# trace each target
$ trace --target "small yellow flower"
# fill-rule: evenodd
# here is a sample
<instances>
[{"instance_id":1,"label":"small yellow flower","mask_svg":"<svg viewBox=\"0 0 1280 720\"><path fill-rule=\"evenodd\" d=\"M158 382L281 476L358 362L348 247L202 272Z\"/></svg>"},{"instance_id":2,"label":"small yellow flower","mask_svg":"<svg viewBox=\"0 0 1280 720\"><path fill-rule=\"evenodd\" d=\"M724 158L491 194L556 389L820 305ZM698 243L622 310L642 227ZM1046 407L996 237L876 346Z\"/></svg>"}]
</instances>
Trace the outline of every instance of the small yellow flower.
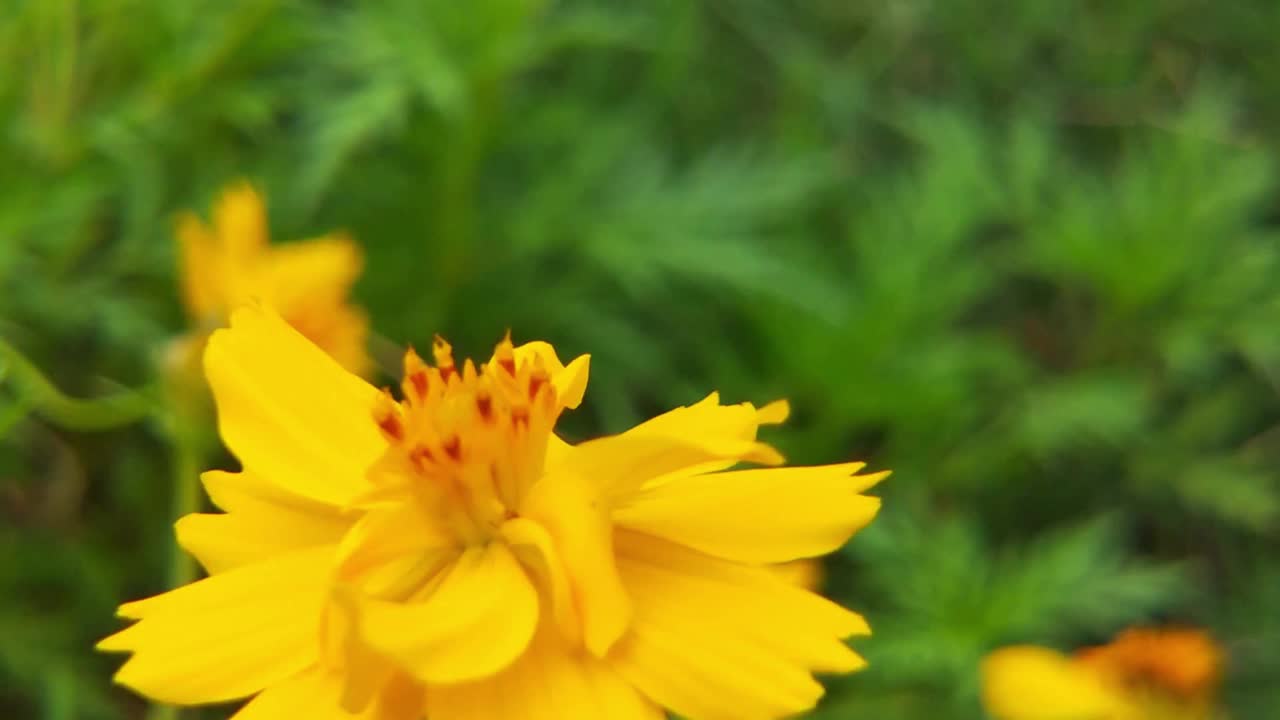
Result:
<instances>
[{"instance_id":1,"label":"small yellow flower","mask_svg":"<svg viewBox=\"0 0 1280 720\"><path fill-rule=\"evenodd\" d=\"M358 246L341 232L316 239L273 246L269 244L266 209L262 197L246 182L225 189L215 204L211 228L190 212L180 216L177 228L183 301L197 334L175 352L198 358L208 331L225 325L232 310L250 303L263 303L275 309L287 322L353 373L364 375L370 367L365 345L368 323L363 313L348 303L349 290L361 271L362 259Z\"/></svg>"},{"instance_id":2,"label":"small yellow flower","mask_svg":"<svg viewBox=\"0 0 1280 720\"><path fill-rule=\"evenodd\" d=\"M824 692L812 674L854 672L866 664L842 639L870 632L862 617L784 580L772 566L833 551L874 518L880 502L861 493L887 474L857 475L863 464L731 470L740 461L777 466L783 458L756 438L757 427L785 420L785 403L721 405L716 395L656 417L624 433L570 446L552 432L561 411L578 406L587 383L588 357L563 364L547 343L499 344L489 363L455 363L448 343L436 341L431 366L409 352L399 401L343 370L269 311L246 307L210 339L205 361L224 440L244 466L240 473L208 472L202 480L221 514L191 514L177 522L178 540L211 572L210 578L119 609L137 623L99 643L103 650L133 652L115 679L161 702L192 704L251 698L234 720L301 718L385 720L658 720L667 709L693 720L775 719L807 710Z\"/></svg>"},{"instance_id":3,"label":"small yellow flower","mask_svg":"<svg viewBox=\"0 0 1280 720\"><path fill-rule=\"evenodd\" d=\"M1209 696L1216 689L1224 660L1222 651L1209 635L1201 630L1188 628L1131 628L1121 633L1109 644L1083 649L1077 653L1077 661L1091 666L1120 683L1130 687L1145 686L1156 688L1172 696L1189 700Z\"/></svg>"},{"instance_id":4,"label":"small yellow flower","mask_svg":"<svg viewBox=\"0 0 1280 720\"><path fill-rule=\"evenodd\" d=\"M1071 657L1049 649L1031 646L1006 647L992 653L983 661L983 701L989 713L999 720L1207 720L1213 717L1213 700L1223 661L1222 652L1208 635L1199 630L1137 628L1124 631L1109 644L1081 650Z\"/></svg>"}]
</instances>

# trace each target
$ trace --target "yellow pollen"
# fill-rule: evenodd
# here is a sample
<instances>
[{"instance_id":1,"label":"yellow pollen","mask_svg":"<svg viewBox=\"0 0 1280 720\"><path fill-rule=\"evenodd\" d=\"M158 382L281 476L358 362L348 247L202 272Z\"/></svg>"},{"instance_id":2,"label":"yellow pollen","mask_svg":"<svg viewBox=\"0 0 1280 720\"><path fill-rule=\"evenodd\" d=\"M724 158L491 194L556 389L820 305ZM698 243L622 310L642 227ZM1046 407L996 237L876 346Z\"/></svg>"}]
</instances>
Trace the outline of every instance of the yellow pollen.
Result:
<instances>
[{"instance_id":1,"label":"yellow pollen","mask_svg":"<svg viewBox=\"0 0 1280 720\"><path fill-rule=\"evenodd\" d=\"M372 415L390 446L387 459L395 477L407 484L431 512L436 512L468 542L485 542L504 521L516 516L521 499L542 472L547 442L561 409L549 372L537 356L518 362L508 333L495 349L491 362L478 366L467 358L459 372L449 343L437 335L431 351L435 364L428 366L412 348L405 355L400 401L385 390Z\"/></svg>"}]
</instances>

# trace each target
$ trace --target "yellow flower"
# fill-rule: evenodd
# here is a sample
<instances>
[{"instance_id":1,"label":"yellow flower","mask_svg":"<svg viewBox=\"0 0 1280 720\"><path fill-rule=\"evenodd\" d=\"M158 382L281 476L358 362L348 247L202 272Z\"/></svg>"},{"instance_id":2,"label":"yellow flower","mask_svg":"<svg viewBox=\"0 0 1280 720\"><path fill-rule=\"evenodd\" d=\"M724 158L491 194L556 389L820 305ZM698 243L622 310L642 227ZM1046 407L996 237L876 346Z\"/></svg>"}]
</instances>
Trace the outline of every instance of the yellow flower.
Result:
<instances>
[{"instance_id":1,"label":"yellow flower","mask_svg":"<svg viewBox=\"0 0 1280 720\"><path fill-rule=\"evenodd\" d=\"M983 700L988 712L999 720L1207 720L1213 716L1213 695L1221 672L1222 652L1207 634L1197 630L1136 628L1125 631L1107 645L1083 649L1071 657L1046 648L1031 646L1006 647L992 653L982 662Z\"/></svg>"},{"instance_id":2,"label":"yellow flower","mask_svg":"<svg viewBox=\"0 0 1280 720\"><path fill-rule=\"evenodd\" d=\"M199 333L175 353L198 358L207 330L225 325L232 310L250 303L263 303L275 309L293 327L332 356L347 369L362 376L370 368L365 346L367 320L363 313L347 303L348 292L361 271L362 259L358 246L340 232L308 241L269 245L266 214L263 198L246 182L226 188L214 205L212 229L190 212L180 216L177 229L180 253L182 296L188 314Z\"/></svg>"},{"instance_id":3,"label":"yellow flower","mask_svg":"<svg viewBox=\"0 0 1280 720\"><path fill-rule=\"evenodd\" d=\"M1186 628L1132 628L1120 633L1110 644L1084 649L1077 653L1077 661L1088 665L1128 686L1148 686L1157 688L1176 698L1191 700L1211 695L1218 684L1224 659L1222 651L1208 634L1198 629Z\"/></svg>"},{"instance_id":4,"label":"yellow flower","mask_svg":"<svg viewBox=\"0 0 1280 720\"><path fill-rule=\"evenodd\" d=\"M755 438L758 426L783 422L787 405L721 405L717 396L668 412L621 434L569 445L552 432L561 411L578 406L587 383L588 357L563 364L547 343L500 344L487 364L455 363L447 343L436 341L433 367L409 352L399 402L346 372L270 312L246 307L209 341L205 362L224 440L243 465L241 473L209 472L202 479L222 514L191 514L177 522L178 539L212 574L199 582L119 608L137 623L99 643L103 650L133 652L115 679L159 701L188 705L253 697L234 720L361 718L367 720L657 720L665 708L695 720L768 720L807 710L824 692L812 674L852 672L866 664L842 639L870 632L862 617L782 579L774 565L832 552L875 516L880 502L861 493L887 473L856 475L862 464L729 470L740 461L777 466L782 457Z\"/></svg>"}]
</instances>

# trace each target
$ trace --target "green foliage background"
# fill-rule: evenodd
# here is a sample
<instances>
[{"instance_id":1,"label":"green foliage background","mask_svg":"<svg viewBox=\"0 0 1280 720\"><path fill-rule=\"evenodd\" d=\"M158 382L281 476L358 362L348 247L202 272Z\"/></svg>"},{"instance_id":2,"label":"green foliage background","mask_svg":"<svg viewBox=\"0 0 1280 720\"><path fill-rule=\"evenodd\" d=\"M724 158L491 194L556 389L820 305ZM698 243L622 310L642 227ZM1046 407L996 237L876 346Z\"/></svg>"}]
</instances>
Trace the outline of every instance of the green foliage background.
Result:
<instances>
[{"instance_id":1,"label":"green foliage background","mask_svg":"<svg viewBox=\"0 0 1280 720\"><path fill-rule=\"evenodd\" d=\"M141 387L106 410L139 422L95 431L110 419L52 393L15 354L0 353L0 716L51 720L140 718L144 705L108 683L118 658L93 654L91 643L116 627L115 603L162 589L169 545L172 419L153 406L158 353L185 326L176 300L172 216L182 208L206 209L218 187L243 175L267 189L277 239L348 228L367 249L367 269L356 291L381 337L422 346L438 330L472 353L485 352L505 328L595 356L588 402L570 427L576 436L620 430L636 419L718 388L732 401L791 397L795 419L772 436L796 463L864 458L893 470L881 518L828 563L829 589L873 622L866 673L836 680L817 718L978 718L976 661L997 644L1026 641L1072 648L1136 623L1183 622L1211 627L1231 653L1224 697L1233 718L1272 718L1280 708L1280 397L1280 187L1280 3L1161 0L996 2L992 0L739 0L386 2L2 0L0 13L0 336L67 395L92 398Z\"/></svg>"}]
</instances>

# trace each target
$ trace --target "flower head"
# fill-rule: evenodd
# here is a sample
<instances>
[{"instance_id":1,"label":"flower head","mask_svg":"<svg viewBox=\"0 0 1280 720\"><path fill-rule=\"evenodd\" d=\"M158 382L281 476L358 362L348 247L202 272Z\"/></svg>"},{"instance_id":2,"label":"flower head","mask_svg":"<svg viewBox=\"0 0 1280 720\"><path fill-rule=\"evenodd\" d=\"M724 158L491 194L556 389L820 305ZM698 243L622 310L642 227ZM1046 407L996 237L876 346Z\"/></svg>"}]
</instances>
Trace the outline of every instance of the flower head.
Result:
<instances>
[{"instance_id":1,"label":"flower head","mask_svg":"<svg viewBox=\"0 0 1280 720\"><path fill-rule=\"evenodd\" d=\"M983 661L983 702L997 720L1206 720L1213 717L1213 696L1221 672L1222 652L1208 635L1199 630L1135 628L1124 631L1109 644L1080 650L1071 657L1046 648L1030 646L1005 647L992 653Z\"/></svg>"},{"instance_id":2,"label":"flower head","mask_svg":"<svg viewBox=\"0 0 1280 720\"><path fill-rule=\"evenodd\" d=\"M186 346L197 358L207 331L225 325L233 309L257 301L275 309L288 323L354 373L364 374L370 365L365 349L367 323L365 315L346 301L350 289L360 272L362 261L359 247L340 232L316 239L270 246L264 198L245 182L226 188L215 203L211 228L191 212L180 216L177 227L183 303L198 333Z\"/></svg>"},{"instance_id":3,"label":"flower head","mask_svg":"<svg viewBox=\"0 0 1280 720\"><path fill-rule=\"evenodd\" d=\"M1194 699L1210 695L1216 689L1223 664L1223 652L1209 635L1201 630L1189 628L1130 628L1119 634L1108 644L1083 649L1077 652L1076 660L1113 679L1116 683L1132 688L1150 688L1177 698Z\"/></svg>"},{"instance_id":4,"label":"flower head","mask_svg":"<svg viewBox=\"0 0 1280 720\"><path fill-rule=\"evenodd\" d=\"M553 433L558 416L581 401L589 374L587 356L563 365L549 344L501 342L487 363L456 362L449 344L437 339L430 364L409 352L399 399L344 371L270 312L248 307L211 338L205 360L224 440L244 466L240 473L209 472L202 479L222 513L189 515L177 523L178 538L212 576L163 595L121 606L121 615L139 622L99 643L102 650L133 652L116 680L160 701L191 704L252 697L235 720L305 717L393 720L658 719L668 709L694 720L774 719L811 708L823 692L814 672L851 672L865 664L842 640L869 631L861 617L787 581L773 566L833 551L876 515L879 500L860 494L885 474L856 475L861 465L732 470L738 462L781 464L778 452L755 439L758 427L785 419L786 405L721 405L716 394L618 434L570 446Z\"/></svg>"}]
</instances>

